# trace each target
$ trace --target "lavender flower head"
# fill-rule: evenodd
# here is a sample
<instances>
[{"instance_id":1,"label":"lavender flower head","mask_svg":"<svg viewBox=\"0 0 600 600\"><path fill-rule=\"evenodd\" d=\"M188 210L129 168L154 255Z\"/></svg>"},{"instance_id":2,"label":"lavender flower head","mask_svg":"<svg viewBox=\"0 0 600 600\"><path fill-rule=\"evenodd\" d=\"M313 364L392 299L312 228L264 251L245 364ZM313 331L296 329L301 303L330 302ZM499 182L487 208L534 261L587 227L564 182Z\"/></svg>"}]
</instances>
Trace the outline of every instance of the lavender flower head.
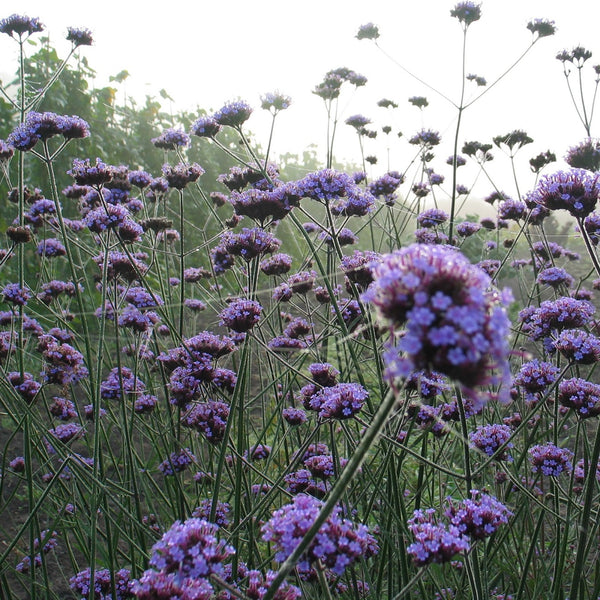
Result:
<instances>
[{"instance_id":1,"label":"lavender flower head","mask_svg":"<svg viewBox=\"0 0 600 600\"><path fill-rule=\"evenodd\" d=\"M436 522L434 509L415 510L412 518L408 522L408 527L416 541L407 547L407 551L412 558L416 566L423 566L433 563L443 563L451 561L456 554L469 551L470 547L469 539L454 525L445 526L445 524Z\"/></svg>"},{"instance_id":2,"label":"lavender flower head","mask_svg":"<svg viewBox=\"0 0 600 600\"><path fill-rule=\"evenodd\" d=\"M319 530L306 552L300 559L299 566L300 570L308 570L310 566L320 560L324 566L332 570L335 575L342 575L346 569L360 557L369 558L379 550L375 541L365 525L357 525L340 516L341 508L337 506ZM311 495L299 494L294 498L293 502L274 512L272 516L261 529L264 540L273 544L275 549L275 561L284 562L298 545L316 519L323 504Z\"/></svg>"},{"instance_id":3,"label":"lavender flower head","mask_svg":"<svg viewBox=\"0 0 600 600\"><path fill-rule=\"evenodd\" d=\"M239 333L247 332L255 326L260 320L262 310L262 306L256 301L245 299L239 299L230 303L220 314L221 324Z\"/></svg>"},{"instance_id":4,"label":"lavender flower head","mask_svg":"<svg viewBox=\"0 0 600 600\"><path fill-rule=\"evenodd\" d=\"M557 210L562 209L566 210L575 217L580 218L585 217L595 209L600 191L600 174L581 169L574 168L567 171L559 171L550 175L545 175L541 177L534 192L529 196L529 200L541 205L550 210Z\"/></svg>"},{"instance_id":5,"label":"lavender flower head","mask_svg":"<svg viewBox=\"0 0 600 600\"><path fill-rule=\"evenodd\" d=\"M509 376L507 339L510 325L500 293L491 286L491 280L485 272L470 263L460 252L445 246L416 244L382 257L382 261L373 268L374 281L363 295L363 300L372 304L381 320L388 324L393 332L404 331L393 350L404 354L391 360L388 354L388 368L395 369L397 377L406 377L416 370L434 370L459 382L468 390L485 384L498 382L497 378L490 378L491 369L501 372L501 381L505 384Z\"/></svg>"},{"instance_id":6,"label":"lavender flower head","mask_svg":"<svg viewBox=\"0 0 600 600\"><path fill-rule=\"evenodd\" d=\"M83 46L88 45L92 45L93 39L92 32L86 28L82 28L68 27L68 30L66 38L67 40L72 42L75 47Z\"/></svg>"},{"instance_id":7,"label":"lavender flower head","mask_svg":"<svg viewBox=\"0 0 600 600\"><path fill-rule=\"evenodd\" d=\"M577 414L580 418L587 418L600 415L600 385L588 381L580 378L563 379L559 384L558 389L558 402L563 406L574 409Z\"/></svg>"},{"instance_id":8,"label":"lavender flower head","mask_svg":"<svg viewBox=\"0 0 600 600\"><path fill-rule=\"evenodd\" d=\"M6 18L0 20L0 33L4 33L12 37L16 37L12 34L16 34L22 40L24 33L26 38L33 34L44 30L44 26L38 18L32 18L22 15L14 14Z\"/></svg>"},{"instance_id":9,"label":"lavender flower head","mask_svg":"<svg viewBox=\"0 0 600 600\"><path fill-rule=\"evenodd\" d=\"M341 420L351 418L359 412L368 396L368 392L360 385L355 383L339 383L331 387L325 387L319 392L312 396L309 405L310 409L317 411L320 417L324 419L332 418Z\"/></svg>"},{"instance_id":10,"label":"lavender flower head","mask_svg":"<svg viewBox=\"0 0 600 600\"><path fill-rule=\"evenodd\" d=\"M445 514L450 518L451 524L457 527L460 532L476 540L484 539L494 533L500 525L508 523L508 519L513 513L494 497L476 490L471 490L471 498L463 500L459 504L449 499L449 507Z\"/></svg>"},{"instance_id":11,"label":"lavender flower head","mask_svg":"<svg viewBox=\"0 0 600 600\"><path fill-rule=\"evenodd\" d=\"M245 101L238 101L234 102L231 102L225 105L213 115L214 120L220 125L224 126L228 126L236 128L240 127L250 116L252 112L252 108Z\"/></svg>"},{"instance_id":12,"label":"lavender flower head","mask_svg":"<svg viewBox=\"0 0 600 600\"><path fill-rule=\"evenodd\" d=\"M513 461L506 450L513 448L514 445L509 441L512 435L512 430L508 425L500 424L487 424L489 425L478 426L477 429L469 434L469 439L472 446L482 451L488 456L493 457L498 461L506 460ZM498 454L494 456L498 450L502 445L505 448Z\"/></svg>"},{"instance_id":13,"label":"lavender flower head","mask_svg":"<svg viewBox=\"0 0 600 600\"><path fill-rule=\"evenodd\" d=\"M560 448L551 443L533 446L529 451L529 457L532 467L532 471L535 473L539 472L545 476L557 477L564 472L568 474L572 469L572 464L573 452L565 448Z\"/></svg>"}]
</instances>

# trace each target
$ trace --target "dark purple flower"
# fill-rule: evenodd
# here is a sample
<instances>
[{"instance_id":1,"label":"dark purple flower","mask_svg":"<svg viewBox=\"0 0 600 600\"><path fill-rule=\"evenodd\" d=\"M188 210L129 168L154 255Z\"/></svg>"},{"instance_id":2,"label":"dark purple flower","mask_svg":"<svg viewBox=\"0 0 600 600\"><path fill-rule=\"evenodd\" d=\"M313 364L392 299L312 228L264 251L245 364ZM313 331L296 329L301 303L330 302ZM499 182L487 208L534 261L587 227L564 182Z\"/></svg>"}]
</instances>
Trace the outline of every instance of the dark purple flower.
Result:
<instances>
[{"instance_id":1,"label":"dark purple flower","mask_svg":"<svg viewBox=\"0 0 600 600\"><path fill-rule=\"evenodd\" d=\"M552 364L535 359L524 364L515 377L513 383L525 391L527 400L536 400L539 394L544 392L551 384L555 382L560 370Z\"/></svg>"},{"instance_id":2,"label":"dark purple flower","mask_svg":"<svg viewBox=\"0 0 600 600\"><path fill-rule=\"evenodd\" d=\"M94 166L89 159L82 160L80 159L74 159L72 169L66 172L75 179L76 184L82 186L96 186L104 184L110 181L113 175L109 167L101 159L97 158Z\"/></svg>"},{"instance_id":3,"label":"dark purple flower","mask_svg":"<svg viewBox=\"0 0 600 600\"><path fill-rule=\"evenodd\" d=\"M567 155L565 157L565 161L570 167L580 169L585 169L589 171L596 172L600 170L600 140L593 138L587 138L578 145L569 148Z\"/></svg>"},{"instance_id":4,"label":"dark purple flower","mask_svg":"<svg viewBox=\"0 0 600 600\"><path fill-rule=\"evenodd\" d=\"M172 166L167 164L163 165L162 170L163 176L170 187L180 190L184 189L188 184L197 181L201 175L206 171L197 163L189 164L179 163L178 165Z\"/></svg>"},{"instance_id":5,"label":"dark purple flower","mask_svg":"<svg viewBox=\"0 0 600 600\"><path fill-rule=\"evenodd\" d=\"M512 435L512 430L508 425L502 424L490 424L488 425L478 426L475 431L469 434L469 439L472 446L483 452L488 456L493 456L495 460L501 461L506 460L513 461L507 451L515 446L509 441ZM503 450L495 456L497 451L501 446L505 446Z\"/></svg>"},{"instance_id":6,"label":"dark purple flower","mask_svg":"<svg viewBox=\"0 0 600 600\"><path fill-rule=\"evenodd\" d=\"M4 301L12 304L16 306L25 306L31 297L32 295L30 290L26 287L22 287L17 283L9 283L2 289L1 293Z\"/></svg>"},{"instance_id":7,"label":"dark purple flower","mask_svg":"<svg viewBox=\"0 0 600 600\"><path fill-rule=\"evenodd\" d=\"M530 199L550 210L564 209L574 216L581 218L587 216L595 209L600 191L600 175L583 169L572 169L568 171L559 171L551 175L542 176Z\"/></svg>"},{"instance_id":8,"label":"dark purple flower","mask_svg":"<svg viewBox=\"0 0 600 600\"><path fill-rule=\"evenodd\" d=\"M450 15L456 18L466 27L481 18L481 7L480 5L470 1L464 1L456 4L454 8L450 11Z\"/></svg>"},{"instance_id":9,"label":"dark purple flower","mask_svg":"<svg viewBox=\"0 0 600 600\"><path fill-rule=\"evenodd\" d=\"M555 22L551 20L539 18L535 18L528 22L527 27L533 34L537 33L539 38L550 36L554 34L556 30Z\"/></svg>"},{"instance_id":10,"label":"dark purple flower","mask_svg":"<svg viewBox=\"0 0 600 600\"><path fill-rule=\"evenodd\" d=\"M325 387L319 392L312 396L309 405L311 409L317 411L320 417L324 419L332 418L341 420L351 418L359 412L368 396L368 392L360 385L355 383L339 383L331 387Z\"/></svg>"},{"instance_id":11,"label":"dark purple flower","mask_svg":"<svg viewBox=\"0 0 600 600\"><path fill-rule=\"evenodd\" d=\"M423 129L409 139L409 143L415 145L419 145L426 149L429 149L439 144L441 140L439 132L431 130Z\"/></svg>"},{"instance_id":12,"label":"dark purple flower","mask_svg":"<svg viewBox=\"0 0 600 600\"><path fill-rule=\"evenodd\" d=\"M169 457L166 460L159 464L158 468L164 476L171 476L176 473L184 471L189 465L196 462L196 458L192 452L187 448L184 448L176 452L171 453Z\"/></svg>"},{"instance_id":13,"label":"dark purple flower","mask_svg":"<svg viewBox=\"0 0 600 600\"><path fill-rule=\"evenodd\" d=\"M151 139L151 142L155 147L166 150L174 150L178 148L185 148L189 146L191 141L189 135L182 130L178 130L171 128L166 130L156 138Z\"/></svg>"},{"instance_id":14,"label":"dark purple flower","mask_svg":"<svg viewBox=\"0 0 600 600\"><path fill-rule=\"evenodd\" d=\"M536 282L542 285L548 285L556 289L561 286L572 287L575 282L574 278L563 268L555 267L550 267L539 272L537 277Z\"/></svg>"},{"instance_id":15,"label":"dark purple flower","mask_svg":"<svg viewBox=\"0 0 600 600\"><path fill-rule=\"evenodd\" d=\"M204 116L197 119L193 124L190 130L191 134L202 137L214 138L220 131L222 127L212 116Z\"/></svg>"},{"instance_id":16,"label":"dark purple flower","mask_svg":"<svg viewBox=\"0 0 600 600\"><path fill-rule=\"evenodd\" d=\"M600 339L593 335L582 330L574 329L567 329L560 333L554 342L554 348L569 360L573 361L579 364L592 364L600 360Z\"/></svg>"},{"instance_id":17,"label":"dark purple flower","mask_svg":"<svg viewBox=\"0 0 600 600\"><path fill-rule=\"evenodd\" d=\"M407 553L412 557L414 564L420 567L433 563L441 563L450 562L458 553L467 552L470 548L469 538L461 533L455 525L448 526L436 522L434 509L415 510L413 516L408 522L408 527L416 540L407 547Z\"/></svg>"},{"instance_id":18,"label":"dark purple flower","mask_svg":"<svg viewBox=\"0 0 600 600\"><path fill-rule=\"evenodd\" d=\"M234 101L226 104L213 115L214 120L220 125L224 126L228 126L236 128L240 127L251 115L252 109L245 101Z\"/></svg>"},{"instance_id":19,"label":"dark purple flower","mask_svg":"<svg viewBox=\"0 0 600 600\"><path fill-rule=\"evenodd\" d=\"M499 371L503 381L509 376L507 339L510 326L501 296L492 286L488 275L468 261L460 252L447 247L417 244L385 256L373 269L374 281L362 298L373 305L381 318L397 330L404 329L405 333L397 342L397 349L406 356L392 361L394 370L399 370L398 375L406 376L415 370L435 370L460 382L469 389L490 382L489 373L491 369Z\"/></svg>"},{"instance_id":20,"label":"dark purple flower","mask_svg":"<svg viewBox=\"0 0 600 600\"><path fill-rule=\"evenodd\" d=\"M449 506L445 513L452 525L456 527L461 533L475 540L481 540L492 535L502 524L507 524L509 517L514 514L494 497L476 490L471 490L471 498L463 500L459 503L449 498L448 502Z\"/></svg>"},{"instance_id":21,"label":"dark purple flower","mask_svg":"<svg viewBox=\"0 0 600 600\"><path fill-rule=\"evenodd\" d=\"M532 465L532 471L535 473L539 472L545 476L557 477L564 472L568 474L572 469L572 463L573 453L568 449L564 448L562 449L550 443L540 445L536 445L529 449L528 453L530 461Z\"/></svg>"},{"instance_id":22,"label":"dark purple flower","mask_svg":"<svg viewBox=\"0 0 600 600\"><path fill-rule=\"evenodd\" d=\"M558 402L563 406L574 409L578 416L582 418L587 418L600 415L600 385L588 381L580 378L573 378L561 380L558 386Z\"/></svg>"},{"instance_id":23,"label":"dark purple flower","mask_svg":"<svg viewBox=\"0 0 600 600\"><path fill-rule=\"evenodd\" d=\"M291 269L292 259L288 254L279 253L261 261L260 266L261 270L264 274L274 276L286 274Z\"/></svg>"},{"instance_id":24,"label":"dark purple flower","mask_svg":"<svg viewBox=\"0 0 600 600\"><path fill-rule=\"evenodd\" d=\"M68 27L68 32L66 38L67 40L73 42L74 47L83 46L87 46L92 45L93 39L92 32L86 28L82 28Z\"/></svg>"},{"instance_id":25,"label":"dark purple flower","mask_svg":"<svg viewBox=\"0 0 600 600\"><path fill-rule=\"evenodd\" d=\"M209 400L208 402L195 405L182 419L183 424L196 430L204 434L209 442L213 444L217 444L223 440L227 423L227 419L231 410L227 403Z\"/></svg>"},{"instance_id":26,"label":"dark purple flower","mask_svg":"<svg viewBox=\"0 0 600 600\"><path fill-rule=\"evenodd\" d=\"M16 33L20 40L25 33L27 38L34 33L40 32L44 30L44 26L38 18L32 18L22 15L14 14L6 18L0 20L0 33L4 33L13 37Z\"/></svg>"},{"instance_id":27,"label":"dark purple flower","mask_svg":"<svg viewBox=\"0 0 600 600\"><path fill-rule=\"evenodd\" d=\"M340 516L341 508L337 506L319 530L306 552L300 559L298 566L301 570L305 570L318 561L338 575L342 575L348 567L360 557L368 558L379 551L376 542L365 525L356 525ZM300 493L294 498L293 502L274 512L272 516L261 529L265 541L273 543L275 550L275 561L282 562L294 551L315 520L321 509L322 503L314 497Z\"/></svg>"},{"instance_id":28,"label":"dark purple flower","mask_svg":"<svg viewBox=\"0 0 600 600\"><path fill-rule=\"evenodd\" d=\"M111 399L122 400L125 394L140 394L145 390L146 386L140 379L136 377L131 369L123 366L123 367L116 367L112 369L107 377L101 382L100 389L100 394L103 399Z\"/></svg>"},{"instance_id":29,"label":"dark purple flower","mask_svg":"<svg viewBox=\"0 0 600 600\"><path fill-rule=\"evenodd\" d=\"M481 229L481 224L477 223L466 221L460 223L456 226L456 230L457 234L463 237L468 237L475 234Z\"/></svg>"},{"instance_id":30,"label":"dark purple flower","mask_svg":"<svg viewBox=\"0 0 600 600\"><path fill-rule=\"evenodd\" d=\"M217 502L214 520L210 518L213 501L210 499L205 499L192 511L192 517L205 520L205 521L216 524L219 528L227 528L230 521L228 517L231 507L229 503Z\"/></svg>"},{"instance_id":31,"label":"dark purple flower","mask_svg":"<svg viewBox=\"0 0 600 600\"><path fill-rule=\"evenodd\" d=\"M291 407L282 410L282 415L285 421L291 426L297 426L302 424L307 421L307 417L305 411L299 408Z\"/></svg>"},{"instance_id":32,"label":"dark purple flower","mask_svg":"<svg viewBox=\"0 0 600 600\"><path fill-rule=\"evenodd\" d=\"M417 215L417 223L419 227L429 228L436 227L440 225L448 220L449 216L446 212L440 209L433 208L424 211Z\"/></svg>"},{"instance_id":33,"label":"dark purple flower","mask_svg":"<svg viewBox=\"0 0 600 600\"><path fill-rule=\"evenodd\" d=\"M109 569L99 569L94 572L94 589L92 594L91 585L91 570L88 568L70 578L69 582L71 589L87 600L92 597L98 600L105 600L112 599L112 594L113 590L112 585L113 578ZM117 594L115 600L125 600L133 597L133 591L130 570L122 569L114 574L115 585Z\"/></svg>"},{"instance_id":34,"label":"dark purple flower","mask_svg":"<svg viewBox=\"0 0 600 600\"><path fill-rule=\"evenodd\" d=\"M274 114L286 109L291 105L291 98L285 95L278 92L273 93L268 93L262 96L261 97L261 108L267 110L268 110Z\"/></svg>"},{"instance_id":35,"label":"dark purple flower","mask_svg":"<svg viewBox=\"0 0 600 600\"><path fill-rule=\"evenodd\" d=\"M245 299L239 299L230 303L220 314L221 324L239 333L247 332L251 329L259 322L262 310L261 305L256 301Z\"/></svg>"}]
</instances>

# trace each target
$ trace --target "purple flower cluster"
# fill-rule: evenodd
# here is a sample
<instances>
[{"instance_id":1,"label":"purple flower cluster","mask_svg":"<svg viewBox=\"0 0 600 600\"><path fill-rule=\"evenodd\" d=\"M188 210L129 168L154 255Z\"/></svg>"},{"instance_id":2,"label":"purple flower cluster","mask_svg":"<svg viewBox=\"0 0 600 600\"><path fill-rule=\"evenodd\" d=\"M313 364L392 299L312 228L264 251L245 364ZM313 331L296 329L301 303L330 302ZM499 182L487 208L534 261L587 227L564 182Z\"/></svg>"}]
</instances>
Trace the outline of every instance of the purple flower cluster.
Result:
<instances>
[{"instance_id":1,"label":"purple flower cluster","mask_svg":"<svg viewBox=\"0 0 600 600\"><path fill-rule=\"evenodd\" d=\"M252 112L250 105L243 101L234 101L226 104L213 115L213 119L221 126L228 126L238 128L251 116Z\"/></svg>"},{"instance_id":2,"label":"purple flower cluster","mask_svg":"<svg viewBox=\"0 0 600 600\"><path fill-rule=\"evenodd\" d=\"M103 399L110 399L123 400L126 394L138 394L142 392L146 389L145 383L135 376L132 370L128 367L114 367L105 379L101 382L100 389L100 394Z\"/></svg>"},{"instance_id":3,"label":"purple flower cluster","mask_svg":"<svg viewBox=\"0 0 600 600\"><path fill-rule=\"evenodd\" d=\"M213 400L209 400L208 402L196 404L182 419L183 424L196 430L204 434L208 442L213 444L217 444L223 440L230 411L230 407L227 403Z\"/></svg>"},{"instance_id":4,"label":"purple flower cluster","mask_svg":"<svg viewBox=\"0 0 600 600\"><path fill-rule=\"evenodd\" d=\"M593 335L583 330L573 329L569 329L561 332L554 342L554 348L569 360L579 364L589 365L600 361L600 339Z\"/></svg>"},{"instance_id":5,"label":"purple flower cluster","mask_svg":"<svg viewBox=\"0 0 600 600\"><path fill-rule=\"evenodd\" d=\"M321 527L305 553L300 559L298 567L302 570L308 570L311 565L319 561L336 575L340 575L359 558L368 558L377 553L378 549L376 541L364 525L357 525L340 516L341 508L337 506ZM274 512L272 516L261 529L264 540L273 544L275 548L275 560L282 563L293 552L316 519L323 504L311 495L299 494L294 498L293 502Z\"/></svg>"},{"instance_id":6,"label":"purple flower cluster","mask_svg":"<svg viewBox=\"0 0 600 600\"><path fill-rule=\"evenodd\" d=\"M62 135L65 140L80 138L84 138L89 136L89 125L82 119L76 116L61 116L51 112L38 113L32 111L27 114L24 121L15 128L7 138L7 143L16 149L23 152L31 150L40 140L45 141L56 135Z\"/></svg>"},{"instance_id":7,"label":"purple flower cluster","mask_svg":"<svg viewBox=\"0 0 600 600\"><path fill-rule=\"evenodd\" d=\"M363 299L374 306L378 315L396 331L404 330L395 347L407 357L388 362L394 376L405 377L415 370L434 370L460 382L468 389L495 381L489 377L491 369L499 370L503 381L509 376L507 340L510 326L501 295L492 287L488 275L468 261L461 253L448 247L416 244L385 256L373 269L374 281L363 295Z\"/></svg>"},{"instance_id":8,"label":"purple flower cluster","mask_svg":"<svg viewBox=\"0 0 600 600\"><path fill-rule=\"evenodd\" d=\"M457 554L469 551L470 545L469 538L459 531L455 525L446 525L435 520L435 509L415 510L413 516L408 522L408 527L416 540L407 547L407 553L412 556L413 562L419 567L434 563L443 563L451 561Z\"/></svg>"},{"instance_id":9,"label":"purple flower cluster","mask_svg":"<svg viewBox=\"0 0 600 600\"><path fill-rule=\"evenodd\" d=\"M184 448L176 452L171 453L169 457L159 464L158 468L164 476L171 476L176 473L184 471L189 465L196 462L196 458L192 452L187 448Z\"/></svg>"},{"instance_id":10,"label":"purple flower cluster","mask_svg":"<svg viewBox=\"0 0 600 600\"><path fill-rule=\"evenodd\" d=\"M368 392L360 385L355 383L338 383L330 387L326 387L312 395L308 404L308 408L317 412L319 416L324 419L332 418L342 420L351 418L359 412L368 396Z\"/></svg>"},{"instance_id":11,"label":"purple flower cluster","mask_svg":"<svg viewBox=\"0 0 600 600\"><path fill-rule=\"evenodd\" d=\"M183 131L170 128L161 133L157 138L151 139L151 143L156 147L165 150L175 150L179 148L185 148L189 146L191 141L190 136Z\"/></svg>"},{"instance_id":12,"label":"purple flower cluster","mask_svg":"<svg viewBox=\"0 0 600 600\"><path fill-rule=\"evenodd\" d=\"M559 171L550 175L545 175L541 177L534 192L529 196L529 200L551 210L565 209L575 217L581 218L585 217L595 209L600 191L600 175L585 169L572 169L568 171Z\"/></svg>"},{"instance_id":13,"label":"purple flower cluster","mask_svg":"<svg viewBox=\"0 0 600 600\"><path fill-rule=\"evenodd\" d=\"M525 391L527 401L535 401L549 386L555 382L560 370L554 365L550 363L535 359L524 364L514 378L513 383Z\"/></svg>"},{"instance_id":14,"label":"purple flower cluster","mask_svg":"<svg viewBox=\"0 0 600 600\"><path fill-rule=\"evenodd\" d=\"M223 575L225 566L223 562L235 553L235 549L217 536L218 526L199 518L191 518L183 522L176 521L171 527L152 548L152 553L149 563L151 569L145 571L141 578L133 582L132 591L138 599L149 600L155 598L173 598L207 600L213 596L214 590L209 580L211 575Z\"/></svg>"},{"instance_id":15,"label":"purple flower cluster","mask_svg":"<svg viewBox=\"0 0 600 600\"><path fill-rule=\"evenodd\" d=\"M575 281L574 279L565 269L557 267L549 267L539 272L536 280L538 284L551 286L551 287L556 289L561 286L572 287Z\"/></svg>"},{"instance_id":16,"label":"purple flower cluster","mask_svg":"<svg viewBox=\"0 0 600 600\"><path fill-rule=\"evenodd\" d=\"M577 415L582 418L587 418L600 415L600 385L588 381L580 378L562 379L558 386L558 402L563 406L574 409Z\"/></svg>"},{"instance_id":17,"label":"purple flower cluster","mask_svg":"<svg viewBox=\"0 0 600 600\"><path fill-rule=\"evenodd\" d=\"M227 528L230 522L228 516L231 510L230 504L221 502L217 502L214 520L209 519L211 514L213 501L210 498L202 501L199 505L192 513L192 517L205 520L215 524L221 528Z\"/></svg>"},{"instance_id":18,"label":"purple flower cluster","mask_svg":"<svg viewBox=\"0 0 600 600\"><path fill-rule=\"evenodd\" d=\"M448 220L449 216L445 211L436 208L432 208L424 211L417 215L417 223L419 227L429 228L436 227L440 225Z\"/></svg>"},{"instance_id":19,"label":"purple flower cluster","mask_svg":"<svg viewBox=\"0 0 600 600\"><path fill-rule=\"evenodd\" d=\"M566 448L560 448L551 443L536 445L530 448L528 452L534 474L538 472L545 476L557 477L564 472L568 474L572 469L573 452Z\"/></svg>"},{"instance_id":20,"label":"purple flower cluster","mask_svg":"<svg viewBox=\"0 0 600 600\"><path fill-rule=\"evenodd\" d=\"M113 599L112 590L112 581L111 572L107 569L99 569L94 572L94 589L91 591L91 570L88 568L74 575L69 581L72 590L81 595L81 600L88 600L92 597L98 600L125 600L134 597L130 570L122 569L114 573L114 578L116 591L116 595Z\"/></svg>"},{"instance_id":21,"label":"purple flower cluster","mask_svg":"<svg viewBox=\"0 0 600 600\"><path fill-rule=\"evenodd\" d=\"M463 500L459 503L448 499L449 506L445 513L452 525L456 527L461 533L475 540L482 540L491 535L503 524L507 524L509 517L514 514L494 497L476 490L471 490L471 498Z\"/></svg>"},{"instance_id":22,"label":"purple flower cluster","mask_svg":"<svg viewBox=\"0 0 600 600\"><path fill-rule=\"evenodd\" d=\"M509 441L512 435L512 430L508 425L502 424L486 424L488 425L478 426L475 431L469 434L469 439L472 446L478 449L496 460L501 461L505 460L512 461L512 456L511 458L507 451L515 446ZM500 447L504 448L500 453L496 454Z\"/></svg>"},{"instance_id":23,"label":"purple flower cluster","mask_svg":"<svg viewBox=\"0 0 600 600\"><path fill-rule=\"evenodd\" d=\"M262 310L262 306L257 301L246 299L239 299L231 302L220 314L221 324L234 331L240 333L244 333L250 330L260 321Z\"/></svg>"}]
</instances>

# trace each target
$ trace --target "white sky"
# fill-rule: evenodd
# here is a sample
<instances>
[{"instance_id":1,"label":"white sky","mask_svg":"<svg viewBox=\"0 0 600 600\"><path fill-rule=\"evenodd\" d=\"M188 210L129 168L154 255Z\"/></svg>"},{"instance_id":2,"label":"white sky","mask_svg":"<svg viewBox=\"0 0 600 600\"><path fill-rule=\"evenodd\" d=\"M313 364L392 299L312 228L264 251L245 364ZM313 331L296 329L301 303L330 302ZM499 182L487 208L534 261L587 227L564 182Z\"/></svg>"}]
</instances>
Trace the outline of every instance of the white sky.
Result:
<instances>
[{"instance_id":1,"label":"white sky","mask_svg":"<svg viewBox=\"0 0 600 600\"><path fill-rule=\"evenodd\" d=\"M65 0L5 0L0 18L15 13L40 17L53 41L64 52L63 38L68 25L87 27L94 32L95 46L81 50L98 73L97 86L107 85L109 76L127 68L131 75L125 91L143 101L144 94L157 95L162 87L175 99L173 109L217 109L231 99L242 98L256 108L248 126L265 146L269 116L258 108L261 94L277 90L292 97L292 107L279 115L273 147L275 152L300 152L311 143L323 144L326 119L323 101L311 92L328 70L345 66L368 77L368 85L353 92L349 88L342 93L340 108L340 136L335 152L337 158L358 161L359 153L355 134L342 120L358 112L372 119L376 128L388 124L404 133L404 140L391 135L391 168L403 171L413 149L406 140L423 126L440 131L446 144L435 167L442 173L445 159L451 152L455 113L445 101L407 75L367 41L354 39L359 26L370 21L380 26L380 45L404 66L455 99L460 85L461 30L457 21L449 16L454 0L304 0L298 3L287 0L212 0L152 2L104 0L100 3ZM588 90L592 92L593 76L590 65L600 63L600 47L595 46L600 18L600 3L594 0L482 0L482 19L471 26L468 37L467 70L493 81L528 45L532 37L525 24L533 17L554 19L559 30L555 36L543 39L509 77L465 113L460 140L490 141L493 136L523 128L536 142L523 150L523 174L528 182L528 158L550 148L560 157L586 135L570 103L561 65L554 57L559 50L581 45L595 53L586 66ZM367 154L379 149L380 163L371 172L375 177L386 171L384 137L380 132L377 142L366 141ZM13 71L11 39L0 39L1 73ZM426 95L431 105L422 113L406 101L411 95ZM375 105L383 97L393 99L401 107L391 112ZM501 187L514 194L510 182ZM497 149L495 164L504 159Z\"/></svg>"}]
</instances>

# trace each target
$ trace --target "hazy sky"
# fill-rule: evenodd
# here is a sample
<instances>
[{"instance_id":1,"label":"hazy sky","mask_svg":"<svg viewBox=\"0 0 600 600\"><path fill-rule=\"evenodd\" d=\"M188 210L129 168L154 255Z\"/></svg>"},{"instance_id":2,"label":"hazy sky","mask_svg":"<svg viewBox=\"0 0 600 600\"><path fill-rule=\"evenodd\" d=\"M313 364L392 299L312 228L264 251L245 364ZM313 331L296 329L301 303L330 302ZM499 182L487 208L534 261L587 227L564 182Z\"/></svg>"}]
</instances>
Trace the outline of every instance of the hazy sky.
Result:
<instances>
[{"instance_id":1,"label":"hazy sky","mask_svg":"<svg viewBox=\"0 0 600 600\"><path fill-rule=\"evenodd\" d=\"M55 44L64 50L62 39L68 25L89 27L94 32L95 46L81 50L98 73L97 86L107 85L108 77L126 68L132 75L126 84L126 92L143 100L145 94L156 95L162 87L174 98L173 109L217 109L227 101L241 97L257 108L248 125L265 144L268 116L259 109L261 93L278 90L292 97L292 107L280 115L274 141L275 152L300 151L312 142L323 143L326 119L323 100L311 93L327 71L344 65L368 77L368 86L343 93L340 104L340 139L335 154L341 158L358 160L358 141L342 120L358 112L372 119L376 128L388 124L404 133L405 139L390 136L392 169L403 170L410 148L405 141L423 126L440 131L448 146L453 135L455 110L444 100L405 73L368 41L354 39L359 26L370 21L380 26L380 44L396 61L453 99L457 99L460 83L461 27L448 13L456 2L443 0L362 0L304 0L298 3L285 0L172 1L165 3L107 0L91 2L65 0L5 0L2 17L14 12L40 17ZM533 17L554 19L559 30L555 36L541 40L511 75L465 113L461 139L488 141L492 136L523 128L536 142L522 151L527 158L550 148L561 158L569 146L580 142L585 134L570 103L561 65L554 57L559 50L583 45L595 53L587 66L587 92L593 92L593 76L590 65L600 63L600 47L595 47L600 10L597 0L483 0L482 19L471 26L468 37L467 70L492 81L530 44L531 36L525 25ZM8 37L1 36L2 72L11 71L10 58L15 57ZM406 101L412 95L426 95L431 105L422 113ZM393 99L401 107L391 112L375 105L383 97ZM382 147L384 136L380 133L377 142L367 141L367 153ZM385 171L386 164L381 163L372 170L375 176ZM451 152L440 149L444 158Z\"/></svg>"}]
</instances>

